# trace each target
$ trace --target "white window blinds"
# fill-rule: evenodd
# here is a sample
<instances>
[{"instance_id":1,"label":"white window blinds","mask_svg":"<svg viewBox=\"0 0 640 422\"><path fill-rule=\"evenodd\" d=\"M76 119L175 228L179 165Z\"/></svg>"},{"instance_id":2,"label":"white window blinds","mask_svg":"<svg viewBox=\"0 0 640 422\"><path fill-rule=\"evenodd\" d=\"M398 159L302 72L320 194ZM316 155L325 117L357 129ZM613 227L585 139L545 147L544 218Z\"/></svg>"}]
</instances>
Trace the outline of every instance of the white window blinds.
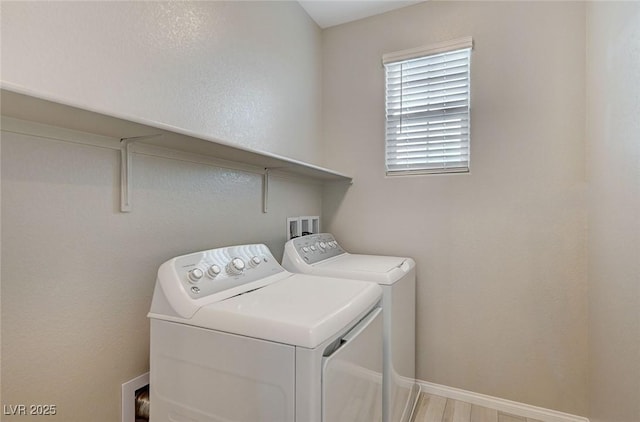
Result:
<instances>
[{"instance_id":1,"label":"white window blinds","mask_svg":"<svg viewBox=\"0 0 640 422\"><path fill-rule=\"evenodd\" d=\"M470 55L472 44L470 37L430 47L403 51L383 56L386 73L386 162L387 174L465 172L469 171L470 147Z\"/></svg>"}]
</instances>

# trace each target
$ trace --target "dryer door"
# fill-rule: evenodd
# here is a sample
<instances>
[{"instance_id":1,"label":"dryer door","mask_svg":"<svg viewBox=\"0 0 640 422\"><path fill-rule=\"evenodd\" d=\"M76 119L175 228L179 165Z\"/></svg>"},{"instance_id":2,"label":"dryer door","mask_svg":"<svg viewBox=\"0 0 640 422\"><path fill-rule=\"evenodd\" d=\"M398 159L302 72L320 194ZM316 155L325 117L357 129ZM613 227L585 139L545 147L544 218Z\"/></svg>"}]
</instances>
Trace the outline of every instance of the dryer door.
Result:
<instances>
[{"instance_id":1,"label":"dryer door","mask_svg":"<svg viewBox=\"0 0 640 422\"><path fill-rule=\"evenodd\" d=\"M375 308L372 312L337 342L335 350L329 355L323 358L322 393L322 422L377 422L382 420L382 368L383 364L382 353L383 349L382 336L382 316L380 308Z\"/></svg>"}]
</instances>

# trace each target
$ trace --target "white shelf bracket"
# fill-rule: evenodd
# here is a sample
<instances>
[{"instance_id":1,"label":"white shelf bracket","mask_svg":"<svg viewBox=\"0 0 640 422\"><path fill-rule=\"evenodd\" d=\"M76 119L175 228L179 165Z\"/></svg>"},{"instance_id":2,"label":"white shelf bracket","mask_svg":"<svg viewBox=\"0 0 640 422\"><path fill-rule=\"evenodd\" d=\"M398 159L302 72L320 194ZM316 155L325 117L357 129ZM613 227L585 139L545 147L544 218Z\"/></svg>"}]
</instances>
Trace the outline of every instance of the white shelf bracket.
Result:
<instances>
[{"instance_id":1,"label":"white shelf bracket","mask_svg":"<svg viewBox=\"0 0 640 422\"><path fill-rule=\"evenodd\" d=\"M266 168L265 169L263 176L263 196L262 200L263 204L262 210L263 214L268 212L268 191L269 187L270 169Z\"/></svg>"},{"instance_id":2,"label":"white shelf bracket","mask_svg":"<svg viewBox=\"0 0 640 422\"><path fill-rule=\"evenodd\" d=\"M121 192L120 209L121 212L131 212L132 210L131 197L132 177L132 148L134 142L155 137L162 136L161 134L126 138L121 138L121 144L120 151L121 155L120 168L120 194Z\"/></svg>"},{"instance_id":3,"label":"white shelf bracket","mask_svg":"<svg viewBox=\"0 0 640 422\"><path fill-rule=\"evenodd\" d=\"M124 138L121 141L121 146L120 153L121 151L120 172L120 191L121 195L120 204L120 212L131 212L132 209L131 204L131 150L132 144L135 140Z\"/></svg>"}]
</instances>

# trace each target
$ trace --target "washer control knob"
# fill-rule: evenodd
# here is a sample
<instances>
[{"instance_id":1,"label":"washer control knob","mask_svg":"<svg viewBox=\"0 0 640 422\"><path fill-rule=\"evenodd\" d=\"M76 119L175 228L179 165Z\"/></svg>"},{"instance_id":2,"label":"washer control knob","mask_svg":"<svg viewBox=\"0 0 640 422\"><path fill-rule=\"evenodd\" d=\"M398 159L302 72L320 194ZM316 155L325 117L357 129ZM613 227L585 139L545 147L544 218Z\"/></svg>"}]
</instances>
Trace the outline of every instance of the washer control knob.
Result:
<instances>
[{"instance_id":1,"label":"washer control knob","mask_svg":"<svg viewBox=\"0 0 640 422\"><path fill-rule=\"evenodd\" d=\"M211 278L214 278L221 273L221 269L218 265L214 264L208 268L207 273Z\"/></svg>"},{"instance_id":2,"label":"washer control knob","mask_svg":"<svg viewBox=\"0 0 640 422\"><path fill-rule=\"evenodd\" d=\"M254 268L258 266L262 262L260 258L257 256L253 256L249 261L249 266L252 268Z\"/></svg>"},{"instance_id":3,"label":"washer control knob","mask_svg":"<svg viewBox=\"0 0 640 422\"><path fill-rule=\"evenodd\" d=\"M310 249L312 252L315 251L316 251L316 246L312 245L311 244Z\"/></svg>"},{"instance_id":4,"label":"washer control knob","mask_svg":"<svg viewBox=\"0 0 640 422\"><path fill-rule=\"evenodd\" d=\"M308 253L309 251L309 247L305 246L303 248L302 246L302 250L304 253Z\"/></svg>"},{"instance_id":5,"label":"washer control knob","mask_svg":"<svg viewBox=\"0 0 640 422\"><path fill-rule=\"evenodd\" d=\"M324 242L319 242L318 245L321 250L325 250L327 246L328 245Z\"/></svg>"},{"instance_id":6,"label":"washer control knob","mask_svg":"<svg viewBox=\"0 0 640 422\"><path fill-rule=\"evenodd\" d=\"M202 278L204 276L204 272L199 268L194 268L188 272L188 278L190 282L195 283L199 282Z\"/></svg>"},{"instance_id":7,"label":"washer control knob","mask_svg":"<svg viewBox=\"0 0 640 422\"><path fill-rule=\"evenodd\" d=\"M237 258L232 259L227 266L227 272L230 274L234 275L238 275L242 273L244 271L245 267L245 262L240 258L235 257Z\"/></svg>"}]
</instances>

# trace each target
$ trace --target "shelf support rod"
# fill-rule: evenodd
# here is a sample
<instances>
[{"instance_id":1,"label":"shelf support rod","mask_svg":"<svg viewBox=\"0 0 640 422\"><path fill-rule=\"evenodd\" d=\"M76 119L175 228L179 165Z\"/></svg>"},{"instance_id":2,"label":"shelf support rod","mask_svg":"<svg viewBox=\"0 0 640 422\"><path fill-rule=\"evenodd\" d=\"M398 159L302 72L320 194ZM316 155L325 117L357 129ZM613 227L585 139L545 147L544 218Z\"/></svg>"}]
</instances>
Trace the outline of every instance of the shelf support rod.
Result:
<instances>
[{"instance_id":1,"label":"shelf support rod","mask_svg":"<svg viewBox=\"0 0 640 422\"><path fill-rule=\"evenodd\" d=\"M126 138L122 138L120 151L121 155L120 170L120 210L122 212L132 212L131 201L131 177L130 179L131 171L131 147L134 140Z\"/></svg>"},{"instance_id":2,"label":"shelf support rod","mask_svg":"<svg viewBox=\"0 0 640 422\"><path fill-rule=\"evenodd\" d=\"M263 199L262 197L263 207L262 212L267 214L268 210L268 196L270 172L270 168L265 168L265 170L263 174Z\"/></svg>"},{"instance_id":3,"label":"shelf support rod","mask_svg":"<svg viewBox=\"0 0 640 422\"><path fill-rule=\"evenodd\" d=\"M140 136L136 137L122 138L120 140L120 195L120 211L124 213L132 211L131 197L132 177L132 150L134 142L146 139L162 136L161 134L153 134L155 135Z\"/></svg>"}]
</instances>

